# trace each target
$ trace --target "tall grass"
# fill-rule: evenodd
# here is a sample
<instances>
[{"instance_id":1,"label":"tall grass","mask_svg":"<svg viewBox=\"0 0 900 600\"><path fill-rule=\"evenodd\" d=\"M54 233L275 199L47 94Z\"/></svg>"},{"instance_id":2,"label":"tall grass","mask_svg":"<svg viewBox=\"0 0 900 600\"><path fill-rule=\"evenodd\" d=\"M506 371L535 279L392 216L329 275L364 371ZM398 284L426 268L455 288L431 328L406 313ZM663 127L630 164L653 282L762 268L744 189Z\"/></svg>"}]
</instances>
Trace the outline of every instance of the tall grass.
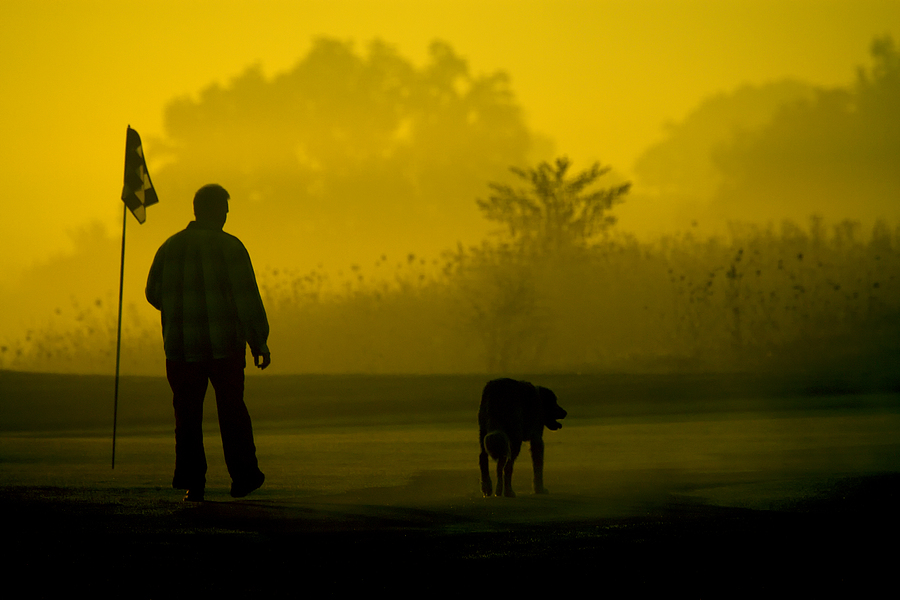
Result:
<instances>
[{"instance_id":1,"label":"tall grass","mask_svg":"<svg viewBox=\"0 0 900 600\"><path fill-rule=\"evenodd\" d=\"M813 218L806 227L790 222L777 226L734 225L727 237L699 239L688 233L642 243L625 235L612 235L595 245L549 256L497 241L446 252L438 261L409 255L395 260L381 255L369 265L351 265L343 274L303 273L278 269L258 274L269 315L273 356L282 372L432 373L706 369L717 370L755 370L787 365L798 368L854 368L860 365L896 365L900 350L900 231L881 222L865 235L852 221L830 225ZM85 306L74 302L67 314L50 315L44 328L31 331L26 338L0 348L0 368L70 372L105 372L115 346L114 305L101 299ZM160 372L162 360L147 361L145 357L161 354L158 324L133 320L124 325L123 356L128 373Z\"/></svg>"}]
</instances>

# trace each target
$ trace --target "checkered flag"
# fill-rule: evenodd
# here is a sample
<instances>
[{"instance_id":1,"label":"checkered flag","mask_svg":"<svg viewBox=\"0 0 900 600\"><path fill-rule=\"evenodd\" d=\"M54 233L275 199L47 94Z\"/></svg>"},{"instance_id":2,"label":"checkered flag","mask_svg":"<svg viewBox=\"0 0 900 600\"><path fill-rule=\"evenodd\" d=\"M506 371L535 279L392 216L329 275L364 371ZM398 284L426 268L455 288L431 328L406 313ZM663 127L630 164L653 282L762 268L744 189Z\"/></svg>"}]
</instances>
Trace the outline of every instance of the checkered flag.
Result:
<instances>
[{"instance_id":1,"label":"checkered flag","mask_svg":"<svg viewBox=\"0 0 900 600\"><path fill-rule=\"evenodd\" d=\"M145 223L146 215L145 208L158 202L158 198L151 181L147 168L139 134L129 126L127 131L125 161L124 184L122 194L122 199L128 208L141 224Z\"/></svg>"}]
</instances>

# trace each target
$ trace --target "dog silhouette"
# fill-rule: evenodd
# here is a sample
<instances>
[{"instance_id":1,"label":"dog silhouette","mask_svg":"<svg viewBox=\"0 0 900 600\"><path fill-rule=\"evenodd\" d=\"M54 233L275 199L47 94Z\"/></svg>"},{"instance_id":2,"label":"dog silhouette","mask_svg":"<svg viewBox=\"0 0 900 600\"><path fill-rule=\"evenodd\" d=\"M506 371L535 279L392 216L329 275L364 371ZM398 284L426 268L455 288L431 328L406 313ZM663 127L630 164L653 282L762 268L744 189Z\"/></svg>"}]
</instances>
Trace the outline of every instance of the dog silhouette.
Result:
<instances>
[{"instance_id":1,"label":"dog silhouette","mask_svg":"<svg viewBox=\"0 0 900 600\"><path fill-rule=\"evenodd\" d=\"M563 426L557 421L566 417L568 413L559 406L555 394L547 388L535 386L528 382L506 378L489 381L484 388L478 415L481 451L479 459L481 473L482 491L486 498L494 493L489 468L489 457L497 461L497 479L496 496L515 497L511 482L514 462L518 456L523 442L529 440L534 473L534 492L538 494L548 493L543 483L544 444L542 435L545 427L555 431Z\"/></svg>"}]
</instances>

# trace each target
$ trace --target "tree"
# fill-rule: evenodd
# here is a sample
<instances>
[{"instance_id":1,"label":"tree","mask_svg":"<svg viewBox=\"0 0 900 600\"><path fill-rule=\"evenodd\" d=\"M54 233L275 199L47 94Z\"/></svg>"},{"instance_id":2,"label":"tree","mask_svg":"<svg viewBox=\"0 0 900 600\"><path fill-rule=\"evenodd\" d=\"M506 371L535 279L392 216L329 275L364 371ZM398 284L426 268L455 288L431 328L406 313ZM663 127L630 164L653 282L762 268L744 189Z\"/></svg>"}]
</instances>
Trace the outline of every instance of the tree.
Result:
<instances>
[{"instance_id":1,"label":"tree","mask_svg":"<svg viewBox=\"0 0 900 600\"><path fill-rule=\"evenodd\" d=\"M783 106L813 99L816 89L810 84L789 80L784 80L757 86L745 85L729 93L721 93L706 98L681 122L667 124L665 139L647 148L635 162L635 173L642 193L648 192L664 196L670 202L676 199L707 203L714 194L723 177L712 160L716 148L732 143L736 138L751 134L766 126Z\"/></svg>"},{"instance_id":2,"label":"tree","mask_svg":"<svg viewBox=\"0 0 900 600\"><path fill-rule=\"evenodd\" d=\"M585 247L596 236L615 223L616 218L608 213L614 204L622 202L631 185L626 183L592 191L587 190L601 177L611 169L596 163L589 168L571 177L567 177L571 164L568 158L560 157L552 164L543 161L536 168L522 169L513 167L510 171L529 184L529 188L515 188L505 184L490 183L489 187L496 192L486 200L477 199L477 204L487 219L503 224L514 241L543 253L553 253L567 249Z\"/></svg>"},{"instance_id":3,"label":"tree","mask_svg":"<svg viewBox=\"0 0 900 600\"><path fill-rule=\"evenodd\" d=\"M900 153L900 54L891 38L881 38L871 44L872 66L868 73L861 68L855 85L832 89L819 89L810 100L784 105L766 126L720 148L715 160L723 181L716 200L717 208L728 215L741 211L764 219L781 218L803 219L815 213L835 221L846 218L861 219L871 222L882 216L891 220L900 217L896 200L900 191L900 171L896 162Z\"/></svg>"},{"instance_id":4,"label":"tree","mask_svg":"<svg viewBox=\"0 0 900 600\"><path fill-rule=\"evenodd\" d=\"M360 52L350 43L323 38L292 68L269 78L255 65L227 84L210 86L197 97L183 97L170 102L165 113L167 164L153 174L161 195L181 201L184 218L189 215L189 199L200 185L213 181L224 185L236 203L253 203L234 223L245 228L248 245L269 256L279 241L295 245L278 253L280 257L303 255L315 263L347 256L437 252L466 235L480 235L481 219L461 199L476 197L484 181L497 178L509 164L521 164L531 150L532 139L505 73L475 74L447 43L433 42L425 65L414 65L385 43L374 42ZM169 205L162 201L153 221L162 222ZM181 216L166 227L184 226Z\"/></svg>"}]
</instances>

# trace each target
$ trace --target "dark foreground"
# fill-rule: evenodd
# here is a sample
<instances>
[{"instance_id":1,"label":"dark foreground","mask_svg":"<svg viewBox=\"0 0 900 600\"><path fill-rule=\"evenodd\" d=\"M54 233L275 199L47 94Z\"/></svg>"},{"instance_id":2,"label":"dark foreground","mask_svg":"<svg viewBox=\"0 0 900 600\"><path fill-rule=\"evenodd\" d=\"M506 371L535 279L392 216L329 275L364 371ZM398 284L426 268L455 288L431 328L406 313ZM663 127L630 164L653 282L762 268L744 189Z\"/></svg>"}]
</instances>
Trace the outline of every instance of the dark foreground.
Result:
<instances>
[{"instance_id":1,"label":"dark foreground","mask_svg":"<svg viewBox=\"0 0 900 600\"><path fill-rule=\"evenodd\" d=\"M468 597L526 595L631 597L646 594L692 597L789 596L866 597L894 581L900 488L900 386L868 379L751 377L730 375L614 376L543 376L531 380L554 389L569 414L562 430L547 433L547 496L530 495L527 452L516 465L515 499L480 497L476 414L482 377L261 377L247 383L265 486L244 500L230 499L211 405L205 438L210 465L206 503L189 505L169 485L172 463L171 408L164 378L134 378L123 381L116 469L110 470L107 394L110 378L0 373L0 514L4 516L1 563L8 593L31 598L85 595L91 598L196 598L344 596L393 592L441 597L460 592Z\"/></svg>"},{"instance_id":2,"label":"dark foreground","mask_svg":"<svg viewBox=\"0 0 900 600\"><path fill-rule=\"evenodd\" d=\"M474 596L503 594L503 590L533 594L581 595L586 591L622 596L648 590L697 597L749 595L759 593L857 595L891 582L896 566L897 507L900 475L877 474L837 480L830 490L774 511L720 507L672 497L631 516L583 520L533 520L530 513L547 508L548 498L485 499L462 507L394 503L374 490L365 495L290 503L255 501L214 501L193 505L177 502L174 492L10 487L0 488L0 507L5 515L3 561L9 591L24 585L21 597L55 597L80 593L95 597L146 598L190 597L200 593L228 598L272 593L279 597L361 594L403 590L430 594L457 590Z\"/></svg>"}]
</instances>

